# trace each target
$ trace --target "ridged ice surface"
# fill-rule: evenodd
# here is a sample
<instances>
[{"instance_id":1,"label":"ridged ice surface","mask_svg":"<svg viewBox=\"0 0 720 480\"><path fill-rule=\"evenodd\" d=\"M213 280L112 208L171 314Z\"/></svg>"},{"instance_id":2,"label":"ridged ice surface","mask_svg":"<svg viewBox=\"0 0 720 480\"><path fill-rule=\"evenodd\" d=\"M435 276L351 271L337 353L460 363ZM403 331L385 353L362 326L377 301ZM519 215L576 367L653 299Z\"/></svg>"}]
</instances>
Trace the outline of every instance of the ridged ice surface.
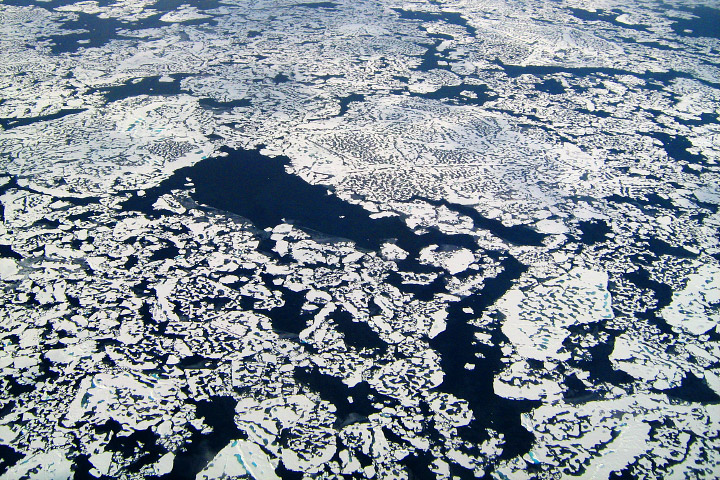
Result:
<instances>
[{"instance_id":1,"label":"ridged ice surface","mask_svg":"<svg viewBox=\"0 0 720 480\"><path fill-rule=\"evenodd\" d=\"M716 1L367 0L40 1L0 0L0 478L327 479L717 478L720 468L720 7Z\"/></svg>"}]
</instances>

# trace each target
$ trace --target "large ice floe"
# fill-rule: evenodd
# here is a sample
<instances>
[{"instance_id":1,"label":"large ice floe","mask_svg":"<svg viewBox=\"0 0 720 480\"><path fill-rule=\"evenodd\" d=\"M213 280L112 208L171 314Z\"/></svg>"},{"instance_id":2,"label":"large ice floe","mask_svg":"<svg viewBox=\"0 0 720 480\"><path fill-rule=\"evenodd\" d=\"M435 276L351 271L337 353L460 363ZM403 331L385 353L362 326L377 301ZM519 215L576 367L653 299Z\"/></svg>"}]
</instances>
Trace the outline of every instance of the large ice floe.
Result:
<instances>
[{"instance_id":1,"label":"large ice floe","mask_svg":"<svg viewBox=\"0 0 720 480\"><path fill-rule=\"evenodd\" d=\"M717 478L720 471L720 82L719 5L710 1L521 1L271 0L143 1L0 0L0 410L0 479L334 479Z\"/></svg>"}]
</instances>

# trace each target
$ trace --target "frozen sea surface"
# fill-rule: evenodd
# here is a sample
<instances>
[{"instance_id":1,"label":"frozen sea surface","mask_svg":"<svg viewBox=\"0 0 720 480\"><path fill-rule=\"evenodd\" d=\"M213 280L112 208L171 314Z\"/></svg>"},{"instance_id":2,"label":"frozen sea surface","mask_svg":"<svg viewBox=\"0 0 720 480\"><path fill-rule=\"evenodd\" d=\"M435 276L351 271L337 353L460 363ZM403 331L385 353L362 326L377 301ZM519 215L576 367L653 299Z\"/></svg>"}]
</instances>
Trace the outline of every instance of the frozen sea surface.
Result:
<instances>
[{"instance_id":1,"label":"frozen sea surface","mask_svg":"<svg viewBox=\"0 0 720 480\"><path fill-rule=\"evenodd\" d=\"M0 478L246 479L384 479L717 478L720 474L720 159L720 5L709 0L562 2L279 0L140 1L0 0L0 472Z\"/></svg>"}]
</instances>

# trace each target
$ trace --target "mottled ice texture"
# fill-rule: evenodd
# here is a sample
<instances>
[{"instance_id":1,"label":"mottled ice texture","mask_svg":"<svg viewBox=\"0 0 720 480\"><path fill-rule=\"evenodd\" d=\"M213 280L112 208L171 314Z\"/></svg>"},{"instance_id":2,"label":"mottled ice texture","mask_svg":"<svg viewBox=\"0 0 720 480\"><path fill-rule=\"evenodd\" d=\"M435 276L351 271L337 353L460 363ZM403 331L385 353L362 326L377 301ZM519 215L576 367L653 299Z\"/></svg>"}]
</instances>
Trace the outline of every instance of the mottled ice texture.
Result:
<instances>
[{"instance_id":1,"label":"mottled ice texture","mask_svg":"<svg viewBox=\"0 0 720 480\"><path fill-rule=\"evenodd\" d=\"M0 258L0 279L5 280L13 280L15 276L19 271L17 263L18 262L11 258Z\"/></svg>"},{"instance_id":2,"label":"mottled ice texture","mask_svg":"<svg viewBox=\"0 0 720 480\"><path fill-rule=\"evenodd\" d=\"M618 473L637 461L642 467L666 470L679 477L699 475L710 475L720 466L720 462L711 452L718 447L718 440L713 437L720 432L720 415L715 407L696 404L679 404L660 394L637 394L613 399L576 404L547 404L523 416L523 425L536 436L536 444L525 458L543 468L560 463L564 465L560 470L565 475L580 475L584 478L608 478L611 472ZM498 470L509 478L525 479L533 477L522 471L518 462L509 462ZM711 454L706 463L703 457Z\"/></svg>"},{"instance_id":3,"label":"mottled ice texture","mask_svg":"<svg viewBox=\"0 0 720 480\"><path fill-rule=\"evenodd\" d=\"M66 456L66 452L62 450L51 450L46 452L33 455L20 461L15 465L11 467L0 477L4 480L14 480L20 478L44 478L56 480L68 480L73 478L72 463Z\"/></svg>"},{"instance_id":4,"label":"mottled ice texture","mask_svg":"<svg viewBox=\"0 0 720 480\"><path fill-rule=\"evenodd\" d=\"M612 318L611 297L607 287L608 277L606 273L579 268L575 268L568 273L539 285L527 292L516 289L508 291L498 304L498 308L506 316L501 329L522 356L538 360L567 359L569 354L563 351L563 343L569 334L568 328L575 325L602 321Z\"/></svg>"},{"instance_id":5,"label":"mottled ice texture","mask_svg":"<svg viewBox=\"0 0 720 480\"><path fill-rule=\"evenodd\" d=\"M274 473L275 468L269 461L266 454L254 443L242 440L231 440L208 464L206 468L197 475L196 480L203 480L226 479L241 477L247 475L251 478L274 480L280 478Z\"/></svg>"},{"instance_id":6,"label":"mottled ice texture","mask_svg":"<svg viewBox=\"0 0 720 480\"><path fill-rule=\"evenodd\" d=\"M717 329L720 324L720 313L716 307L720 301L720 266L713 264L700 265L696 273L688 276L685 288L673 293L672 302L659 313L663 319L678 330L683 330L694 335L701 335L714 328Z\"/></svg>"},{"instance_id":7,"label":"mottled ice texture","mask_svg":"<svg viewBox=\"0 0 720 480\"><path fill-rule=\"evenodd\" d=\"M189 478L281 478L281 471L316 478L715 478L719 470L720 101L717 35L712 35L718 8L709 2L666 1L663 8L630 0L589 6L573 1L0 1L0 478L167 477L184 462ZM251 161L230 176L232 168L207 168L220 158L241 162L249 158L277 167L300 191L303 180L324 193L316 205L289 215L283 208L306 199L296 192L273 190ZM336 214L333 205L369 222L395 226L384 234L349 230L347 239L303 223L302 213ZM212 187L251 179L268 197L257 204L215 208L240 192ZM280 196L274 223L261 210ZM245 207L258 207L257 217L242 218Z\"/></svg>"},{"instance_id":8,"label":"mottled ice texture","mask_svg":"<svg viewBox=\"0 0 720 480\"><path fill-rule=\"evenodd\" d=\"M685 374L684 366L674 358L656 347L649 345L642 340L628 335L624 334L616 338L613 350L609 358L615 367L635 377L651 384L654 388L662 390L673 387L679 386Z\"/></svg>"}]
</instances>

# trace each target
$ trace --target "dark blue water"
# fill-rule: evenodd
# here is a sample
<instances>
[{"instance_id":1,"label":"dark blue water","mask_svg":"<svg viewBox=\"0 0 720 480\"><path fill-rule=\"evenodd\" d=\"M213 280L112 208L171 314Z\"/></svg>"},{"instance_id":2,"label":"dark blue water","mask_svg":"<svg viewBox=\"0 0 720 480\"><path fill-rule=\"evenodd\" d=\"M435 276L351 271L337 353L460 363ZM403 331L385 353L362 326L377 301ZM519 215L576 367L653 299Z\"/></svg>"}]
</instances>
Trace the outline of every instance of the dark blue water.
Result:
<instances>
[{"instance_id":1,"label":"dark blue water","mask_svg":"<svg viewBox=\"0 0 720 480\"><path fill-rule=\"evenodd\" d=\"M415 234L400 217L370 218L369 212L360 206L348 203L335 196L328 187L309 184L298 177L287 173L284 168L290 161L285 157L271 158L260 154L257 150L234 150L224 147L220 150L228 156L208 158L191 167L182 168L159 186L149 190L145 197L135 196L125 202L125 208L143 211L152 216L159 215L151 207L158 195L183 186L189 177L195 185L194 199L200 203L216 209L234 213L249 220L260 230L286 222L293 223L299 228L333 237L354 241L360 248L377 251L383 242L392 241L415 257L423 247L433 244L455 245L477 250L477 244L472 236L461 234L445 234L434 228L422 235Z\"/></svg>"},{"instance_id":2,"label":"dark blue water","mask_svg":"<svg viewBox=\"0 0 720 480\"><path fill-rule=\"evenodd\" d=\"M250 99L243 99L228 101L218 101L214 99L210 98L202 98L198 101L200 105L206 108L214 110L232 110L233 108L250 106L251 104Z\"/></svg>"},{"instance_id":3,"label":"dark blue water","mask_svg":"<svg viewBox=\"0 0 720 480\"><path fill-rule=\"evenodd\" d=\"M310 368L295 367L294 378L300 383L306 385L319 394L323 400L327 401L336 406L337 422L335 426L340 428L351 423L366 422L368 416L377 411L367 396L371 395L376 398L381 397L386 398L370 388L366 381L361 382L352 387L348 387L338 378L321 373L316 367ZM347 399L352 398L352 403Z\"/></svg>"},{"instance_id":4,"label":"dark blue water","mask_svg":"<svg viewBox=\"0 0 720 480\"><path fill-rule=\"evenodd\" d=\"M441 41L437 41L432 44L428 46L428 48L424 54L420 57L421 61L420 65L415 69L423 72L431 71L429 70L440 68L448 69L448 66L439 66L439 61L442 57L442 53L438 51L437 47L441 44Z\"/></svg>"},{"instance_id":5,"label":"dark blue water","mask_svg":"<svg viewBox=\"0 0 720 480\"><path fill-rule=\"evenodd\" d=\"M662 132L655 132L651 134L651 136L661 141L666 152L671 158L677 161L685 161L693 163L706 164L706 158L699 154L693 154L687 151L692 147L692 143L687 138L680 135L672 135Z\"/></svg>"},{"instance_id":6,"label":"dark blue water","mask_svg":"<svg viewBox=\"0 0 720 480\"><path fill-rule=\"evenodd\" d=\"M597 326L599 332L601 331L609 335L608 341L599 342L596 346L587 349L585 357L579 360L572 360L568 362L570 366L575 366L590 373L590 378L599 382L606 382L614 385L631 384L635 382L635 379L624 371L615 369L609 357L614 349L615 339L621 332L608 330Z\"/></svg>"},{"instance_id":7,"label":"dark blue water","mask_svg":"<svg viewBox=\"0 0 720 480\"><path fill-rule=\"evenodd\" d=\"M337 9L337 4L327 1L321 1L319 2L300 3L292 5L293 7L306 8L313 8L332 9Z\"/></svg>"},{"instance_id":8,"label":"dark blue water","mask_svg":"<svg viewBox=\"0 0 720 480\"><path fill-rule=\"evenodd\" d=\"M660 50L669 51L674 51L682 49L680 48L668 45L658 42L648 41L644 41L629 37L618 37L624 42L630 44L634 44L641 45L649 47Z\"/></svg>"},{"instance_id":9,"label":"dark blue water","mask_svg":"<svg viewBox=\"0 0 720 480\"><path fill-rule=\"evenodd\" d=\"M339 99L340 103L340 110L338 116L342 116L348 111L350 103L357 102L361 102L365 100L365 95L359 94L350 94Z\"/></svg>"},{"instance_id":10,"label":"dark blue water","mask_svg":"<svg viewBox=\"0 0 720 480\"><path fill-rule=\"evenodd\" d=\"M440 274L433 281L426 285L420 284L409 284L403 282L403 278L398 272L391 272L385 279L386 283L395 287L400 291L404 293L411 294L420 301L430 301L436 294L441 293L445 290L445 284L446 280L443 272L436 272L436 269L430 268L429 271ZM403 262L400 266L406 270L413 271L419 269L407 264L413 262ZM425 272L416 272L420 274Z\"/></svg>"},{"instance_id":11,"label":"dark blue water","mask_svg":"<svg viewBox=\"0 0 720 480\"><path fill-rule=\"evenodd\" d=\"M143 430L136 430L128 436L115 435L108 443L105 447L105 451L114 451L119 452L126 458L131 458L135 456L137 451L144 452L140 456L131 462L126 468L127 471L133 473L139 472L144 467L155 463L168 451L156 443L159 437L150 426Z\"/></svg>"},{"instance_id":12,"label":"dark blue water","mask_svg":"<svg viewBox=\"0 0 720 480\"><path fill-rule=\"evenodd\" d=\"M53 54L73 53L83 48L101 47L110 41L128 38L118 33L121 30L129 29L136 30L160 25L159 15L133 23L128 23L112 18L104 18L81 12L77 12L77 19L67 21L61 27L67 30L81 30L81 32L47 36L52 42L50 47Z\"/></svg>"},{"instance_id":13,"label":"dark blue water","mask_svg":"<svg viewBox=\"0 0 720 480\"><path fill-rule=\"evenodd\" d=\"M153 9L163 13L175 11L184 5L191 5L206 14L210 14L206 11L218 8L223 4L220 0L193 0L191 3L186 0L157 0L152 6Z\"/></svg>"},{"instance_id":14,"label":"dark blue water","mask_svg":"<svg viewBox=\"0 0 720 480\"><path fill-rule=\"evenodd\" d=\"M714 123L720 123L720 116L716 113L710 113L706 112L700 114L700 119L696 120L690 119L684 119L676 117L673 117L675 121L683 125L688 126L701 126L708 125Z\"/></svg>"},{"instance_id":15,"label":"dark blue water","mask_svg":"<svg viewBox=\"0 0 720 480\"><path fill-rule=\"evenodd\" d=\"M563 384L566 389L563 395L563 399L567 402L570 402L577 399L585 399L590 394L586 388L583 382L574 374L567 376L563 382Z\"/></svg>"},{"instance_id":16,"label":"dark blue water","mask_svg":"<svg viewBox=\"0 0 720 480\"><path fill-rule=\"evenodd\" d=\"M692 373L688 372L679 386L669 389L663 391L669 398L676 399L686 402L693 402L709 404L720 404L720 397L716 392L710 388L704 380L697 377Z\"/></svg>"},{"instance_id":17,"label":"dark blue water","mask_svg":"<svg viewBox=\"0 0 720 480\"><path fill-rule=\"evenodd\" d=\"M475 418L470 425L458 429L459 436L468 441L477 444L484 441L487 429L491 428L504 434L507 442L503 447L502 458L511 458L526 453L531 448L534 437L521 425L520 415L538 406L541 402L509 400L495 395L493 389L494 377L504 365L500 361L503 356L499 346L505 339L498 328L490 332L493 338L492 346L474 344L474 333L479 330L467 322L472 317L462 310L466 307L473 308L472 318L479 315L508 291L527 268L513 257L500 257L499 252L491 253L501 259L502 272L495 277L488 279L480 292L450 305L446 330L430 341L431 347L440 353L442 369L445 374L444 380L438 389L468 401ZM475 363L477 367L470 371L464 367L466 363ZM475 356L476 352L482 353L485 358L479 359Z\"/></svg>"},{"instance_id":18,"label":"dark blue water","mask_svg":"<svg viewBox=\"0 0 720 480\"><path fill-rule=\"evenodd\" d=\"M154 250L149 260L152 261L156 261L169 259L173 259L179 254L179 250L177 246L171 242L163 239L164 246L158 249Z\"/></svg>"},{"instance_id":19,"label":"dark blue water","mask_svg":"<svg viewBox=\"0 0 720 480\"><path fill-rule=\"evenodd\" d=\"M408 10L400 8L393 8L391 9L400 14L400 18L404 19L417 20L428 22L432 22L439 21L464 27L469 34L475 36L477 31L474 27L470 25L466 19L458 12L431 12Z\"/></svg>"},{"instance_id":20,"label":"dark blue water","mask_svg":"<svg viewBox=\"0 0 720 480\"><path fill-rule=\"evenodd\" d=\"M229 397L212 397L208 400L190 401L196 405L197 416L204 418L204 422L212 428L212 432L204 434L197 430L193 431L190 440L184 447L183 451L176 453L172 471L160 478L164 480L194 480L197 474L204 469L216 454L232 440L248 438L246 434L238 429L234 421L236 401Z\"/></svg>"},{"instance_id":21,"label":"dark blue water","mask_svg":"<svg viewBox=\"0 0 720 480\"><path fill-rule=\"evenodd\" d=\"M191 75L187 74L174 74L169 76L174 80L171 82L166 82L160 81L160 76L143 77L128 80L120 85L107 87L103 87L97 90L103 94L108 102L112 102L130 97L142 95L155 96L166 96L177 95L183 92L180 85L181 80ZM212 104L210 99L205 102Z\"/></svg>"},{"instance_id":22,"label":"dark blue water","mask_svg":"<svg viewBox=\"0 0 720 480\"><path fill-rule=\"evenodd\" d=\"M286 75L282 73L278 73L272 80L274 84L278 84L285 83L289 82L290 78Z\"/></svg>"},{"instance_id":23,"label":"dark blue water","mask_svg":"<svg viewBox=\"0 0 720 480\"><path fill-rule=\"evenodd\" d=\"M548 79L543 82L539 83L535 85L536 90L548 93L554 95L565 93L565 89L561 82L555 79Z\"/></svg>"},{"instance_id":24,"label":"dark blue water","mask_svg":"<svg viewBox=\"0 0 720 480\"><path fill-rule=\"evenodd\" d=\"M102 47L112 40L137 40L132 37L118 33L123 30L140 30L163 27L168 25L160 19L164 13L176 10L179 5L189 3L184 1L180 2L176 0L161 0L152 7L159 13L136 21L128 22L112 18L102 18L96 15L82 12L75 12L76 18L69 20L62 24L62 28L69 30L79 30L81 32L47 36L53 43L49 46L54 54L73 53L85 48ZM184 21L183 25L217 24L212 15L208 18ZM216 0L192 2L202 11L203 7L208 8L214 8L219 4ZM50 9L46 2L15 2L22 4L33 4ZM76 2L52 2L56 4L66 3L70 4Z\"/></svg>"},{"instance_id":25,"label":"dark blue water","mask_svg":"<svg viewBox=\"0 0 720 480\"><path fill-rule=\"evenodd\" d=\"M650 259L641 258L637 258L634 263L640 266L634 271L623 274L623 278L631 282L638 287L639 290L651 293L654 303L647 303L643 300L637 311L633 314L636 318L646 320L657 328L661 332L669 335L673 335L673 328L657 315L660 311L671 303L673 291L669 285L651 279L649 272L645 267Z\"/></svg>"},{"instance_id":26,"label":"dark blue water","mask_svg":"<svg viewBox=\"0 0 720 480\"><path fill-rule=\"evenodd\" d=\"M0 244L0 258L12 258L18 260L22 260L23 257L12 249L10 245L8 245Z\"/></svg>"},{"instance_id":27,"label":"dark blue water","mask_svg":"<svg viewBox=\"0 0 720 480\"><path fill-rule=\"evenodd\" d=\"M666 72L657 72L647 71L640 73L622 69L605 67L568 67L560 65L556 66L545 65L541 66L533 65L524 66L505 64L501 60L497 59L493 62L502 67L505 73L510 77L515 78L525 74L531 74L540 77L561 73L569 73L577 77L583 77L596 76L600 78L608 76L630 75L644 80L648 82L658 82L662 85L666 85L673 80L680 78L684 78L693 79L701 83L714 87L720 87L720 81L713 82L699 79L688 73L675 71L671 69Z\"/></svg>"},{"instance_id":28,"label":"dark blue water","mask_svg":"<svg viewBox=\"0 0 720 480\"><path fill-rule=\"evenodd\" d=\"M490 94L487 85L482 85L466 84L464 83L456 86L443 86L434 92L422 93L410 92L410 96L449 101L450 103L461 104L481 105L490 100L497 98L497 96ZM475 93L475 98L460 94L464 91L469 91Z\"/></svg>"},{"instance_id":29,"label":"dark blue water","mask_svg":"<svg viewBox=\"0 0 720 480\"><path fill-rule=\"evenodd\" d=\"M623 204L628 204L638 208L643 211L643 213L654 216L664 209L674 210L675 208L670 200L664 199L658 195L649 194L647 195L635 197L631 197L615 194L605 197L606 201L613 203Z\"/></svg>"},{"instance_id":30,"label":"dark blue water","mask_svg":"<svg viewBox=\"0 0 720 480\"><path fill-rule=\"evenodd\" d=\"M16 118L0 118L0 126L4 130L9 130L18 127L28 125L39 122L48 121L83 112L88 109L63 109L58 112L53 114L32 117Z\"/></svg>"},{"instance_id":31,"label":"dark blue water","mask_svg":"<svg viewBox=\"0 0 720 480\"><path fill-rule=\"evenodd\" d=\"M691 8L683 8L693 13L694 18L677 20L670 26L677 35L689 37L703 37L720 39L720 9L702 5L698 5Z\"/></svg>"},{"instance_id":32,"label":"dark blue water","mask_svg":"<svg viewBox=\"0 0 720 480\"><path fill-rule=\"evenodd\" d=\"M580 239L585 245L591 245L604 242L607 238L607 234L612 232L612 230L604 220L599 219L588 221L583 221L579 222L579 227L582 233Z\"/></svg>"},{"instance_id":33,"label":"dark blue water","mask_svg":"<svg viewBox=\"0 0 720 480\"><path fill-rule=\"evenodd\" d=\"M519 225L509 227L502 224L500 220L485 217L472 207L465 205L451 203L446 200L435 200L424 197L414 196L409 201L419 200L438 207L445 207L460 214L471 218L475 228L487 230L497 237L517 245L526 245L537 246L542 245L542 242L546 235L538 232L527 226Z\"/></svg>"},{"instance_id":34,"label":"dark blue water","mask_svg":"<svg viewBox=\"0 0 720 480\"><path fill-rule=\"evenodd\" d=\"M3 0L3 3L7 5L20 6L36 6L47 9L52 11L56 8L67 5L71 5L77 3L76 0L51 0L46 2L42 1L32 0Z\"/></svg>"},{"instance_id":35,"label":"dark blue water","mask_svg":"<svg viewBox=\"0 0 720 480\"><path fill-rule=\"evenodd\" d=\"M609 112L602 110L591 110L593 111L583 108L576 108L576 111L586 114L595 116L599 118L608 118L613 115Z\"/></svg>"},{"instance_id":36,"label":"dark blue water","mask_svg":"<svg viewBox=\"0 0 720 480\"><path fill-rule=\"evenodd\" d=\"M372 219L362 207L342 201L326 187L309 184L285 171L286 157L269 158L255 151L225 149L226 157L210 158L178 171L159 187L147 191L145 197L132 197L124 206L157 215L151 206L159 195L174 188L181 188L189 177L195 186L193 199L210 207L243 216L261 230L288 221L314 235L319 233L355 241L361 247L376 251L386 239L395 239L397 244L411 253L407 259L397 263L400 269L410 272L433 272L439 279L415 292L418 297L428 299L445 290L444 272L434 267L420 264L416 257L421 248L431 244L464 246L479 250L473 238L466 235L450 235L434 230L425 235L417 235L398 217ZM527 268L515 259L499 252L485 252L500 262L502 272L486 281L483 290L450 305L447 329L429 342L441 357L445 380L439 389L468 400L476 418L471 425L460 429L461 435L470 441L480 441L487 427L504 433L508 441L502 457L509 458L529 450L533 437L520 425L520 414L535 406L537 402L511 401L494 395L492 385L494 374L502 368L500 347L474 346L473 340L476 329L467 322L470 316L461 309L471 307L477 316L503 295ZM369 412L346 401L348 395L360 401L362 396L336 381L313 371L298 371L298 380L311 385L330 401L338 402L340 422L361 421ZM495 235L517 244L540 245L544 235L522 226L506 227L499 221L485 218L471 207L427 199L421 199L436 206L445 206L470 217L478 228L487 228ZM263 312L271 318L273 328L287 338L295 338L307 325L308 316L303 314L304 294L281 288L284 306ZM347 312L337 311L330 317L345 337L348 346L376 356L388 348L367 323L355 322ZM464 368L465 363L478 363L478 368L471 372ZM502 342L501 334L498 329L493 333L496 346ZM400 277L391 275L387 280L402 287ZM482 352L486 358L479 362L474 352ZM316 348L303 343L305 348ZM423 462L418 458L408 461Z\"/></svg>"},{"instance_id":37,"label":"dark blue water","mask_svg":"<svg viewBox=\"0 0 720 480\"><path fill-rule=\"evenodd\" d=\"M348 312L343 310L337 310L329 316L338 331L343 334L345 343L349 347L355 348L359 351L366 350L372 351L375 354L379 353L381 355L387 351L388 346L372 328L366 322L356 321L352 315Z\"/></svg>"}]
</instances>

